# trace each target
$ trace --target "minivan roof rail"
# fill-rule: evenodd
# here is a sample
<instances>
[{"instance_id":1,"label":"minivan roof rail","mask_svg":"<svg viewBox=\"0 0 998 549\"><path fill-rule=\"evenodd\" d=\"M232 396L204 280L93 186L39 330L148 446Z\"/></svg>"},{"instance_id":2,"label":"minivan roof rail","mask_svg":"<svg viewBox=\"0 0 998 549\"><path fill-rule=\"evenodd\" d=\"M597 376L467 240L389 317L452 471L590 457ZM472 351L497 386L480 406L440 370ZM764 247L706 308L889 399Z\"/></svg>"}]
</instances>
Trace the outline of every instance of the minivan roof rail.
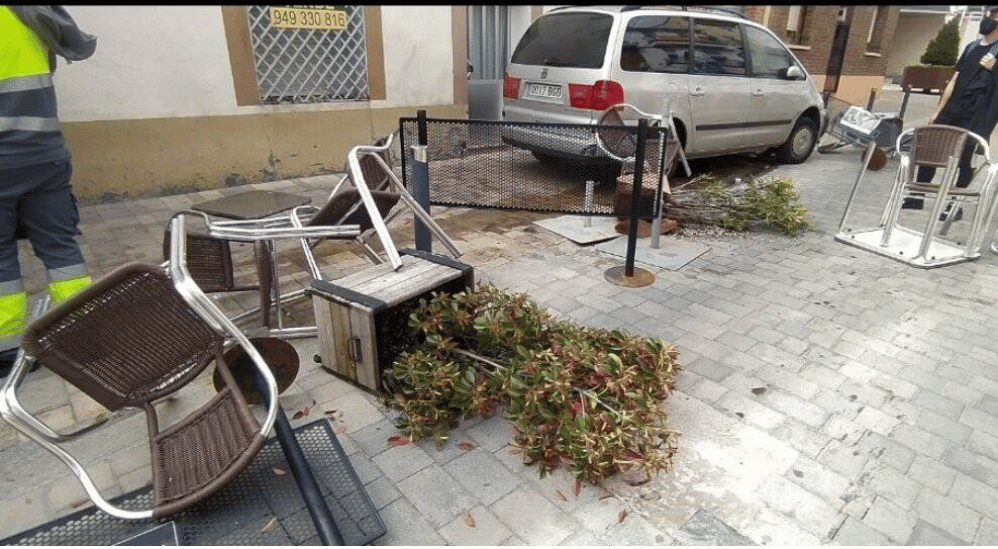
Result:
<instances>
[{"instance_id":1,"label":"minivan roof rail","mask_svg":"<svg viewBox=\"0 0 998 549\"><path fill-rule=\"evenodd\" d=\"M636 11L646 9L674 9L684 11L692 11L708 13L712 12L727 15L738 17L742 19L749 20L744 14L732 9L721 7L697 5L690 6L684 5L663 5L659 6L633 5L627 5L619 7L620 12ZM565 9L581 7L599 7L601 6L583 5L566 5L553 8L548 12L558 11Z\"/></svg>"}]
</instances>

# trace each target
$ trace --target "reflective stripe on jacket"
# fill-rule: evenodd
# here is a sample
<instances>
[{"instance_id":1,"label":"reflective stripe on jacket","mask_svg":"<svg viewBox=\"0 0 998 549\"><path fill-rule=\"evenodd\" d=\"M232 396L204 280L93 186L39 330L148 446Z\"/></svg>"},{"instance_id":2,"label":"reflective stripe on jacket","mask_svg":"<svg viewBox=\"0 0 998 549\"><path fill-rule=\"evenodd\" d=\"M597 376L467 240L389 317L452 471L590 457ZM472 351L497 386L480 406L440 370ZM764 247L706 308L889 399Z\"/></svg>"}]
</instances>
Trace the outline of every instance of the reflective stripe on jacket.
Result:
<instances>
[{"instance_id":1,"label":"reflective stripe on jacket","mask_svg":"<svg viewBox=\"0 0 998 549\"><path fill-rule=\"evenodd\" d=\"M69 154L59 125L56 97L51 74L48 51L40 39L5 6L0 6L0 169L10 169L69 158Z\"/></svg>"}]
</instances>

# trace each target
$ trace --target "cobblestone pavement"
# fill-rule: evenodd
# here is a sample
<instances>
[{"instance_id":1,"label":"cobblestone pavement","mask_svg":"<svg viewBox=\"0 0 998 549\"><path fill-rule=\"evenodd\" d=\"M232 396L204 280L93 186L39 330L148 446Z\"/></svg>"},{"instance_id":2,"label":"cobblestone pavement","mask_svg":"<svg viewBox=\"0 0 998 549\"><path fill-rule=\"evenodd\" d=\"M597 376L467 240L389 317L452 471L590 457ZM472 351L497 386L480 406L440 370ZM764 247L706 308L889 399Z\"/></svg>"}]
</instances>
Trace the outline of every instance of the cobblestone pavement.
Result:
<instances>
[{"instance_id":1,"label":"cobblestone pavement","mask_svg":"<svg viewBox=\"0 0 998 549\"><path fill-rule=\"evenodd\" d=\"M390 448L386 440L395 433L390 416L372 396L327 373L309 359L318 349L315 338L294 341L303 360L299 378L281 398L286 410L339 410L336 431L389 530L383 545L693 545L698 544L915 545L998 544L998 346L992 332L998 318L998 258L988 250L978 260L936 269L918 269L836 242L833 238L859 165L859 150L847 147L797 166L780 166L768 175L792 177L813 215L815 229L796 239L765 231L697 238L711 249L679 270L655 270L652 286L628 289L605 281L603 273L621 261L531 225L544 214L434 208L434 215L462 249L477 278L529 295L561 316L593 326L622 328L667 340L678 346L682 368L675 393L666 401L671 425L682 434L672 470L636 487L618 475L573 497L568 477L558 473L543 479L510 452L510 423L500 417L467 421L440 450L430 441ZM85 506L83 492L57 460L2 425L0 434L0 538ZM243 188L82 207L84 250L96 274L131 260L160 261L163 228L172 211ZM77 449L100 487L112 496L147 484L149 471L141 418L126 418ZM98 408L44 369L28 375L23 397L54 427L65 428L92 420ZM330 279L366 265L349 247L323 243L318 249ZM256 186L308 194L321 201L331 180L328 176ZM286 287L307 283L299 254L289 245L281 263ZM909 119L920 122L938 98L913 95ZM871 189L884 190L893 176L893 163L867 180ZM222 301L232 311L252 304L253 295ZM33 259L25 261L26 275L40 280L41 268ZM412 242L403 229L398 241ZM967 218L952 229L966 230Z\"/></svg>"}]
</instances>

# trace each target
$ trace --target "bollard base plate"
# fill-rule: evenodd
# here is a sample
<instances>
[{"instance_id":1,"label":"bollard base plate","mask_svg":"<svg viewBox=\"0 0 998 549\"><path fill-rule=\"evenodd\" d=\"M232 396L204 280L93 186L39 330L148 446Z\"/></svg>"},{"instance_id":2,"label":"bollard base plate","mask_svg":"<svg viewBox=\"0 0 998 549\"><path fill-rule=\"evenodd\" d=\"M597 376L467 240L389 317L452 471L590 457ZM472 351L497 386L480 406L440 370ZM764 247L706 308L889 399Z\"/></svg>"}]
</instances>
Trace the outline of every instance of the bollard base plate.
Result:
<instances>
[{"instance_id":1,"label":"bollard base plate","mask_svg":"<svg viewBox=\"0 0 998 549\"><path fill-rule=\"evenodd\" d=\"M653 283L655 279L654 275L650 272L639 267L634 267L632 276L626 276L626 266L615 266L605 271L604 276L606 280L615 284L627 287L641 287L649 285Z\"/></svg>"}]
</instances>

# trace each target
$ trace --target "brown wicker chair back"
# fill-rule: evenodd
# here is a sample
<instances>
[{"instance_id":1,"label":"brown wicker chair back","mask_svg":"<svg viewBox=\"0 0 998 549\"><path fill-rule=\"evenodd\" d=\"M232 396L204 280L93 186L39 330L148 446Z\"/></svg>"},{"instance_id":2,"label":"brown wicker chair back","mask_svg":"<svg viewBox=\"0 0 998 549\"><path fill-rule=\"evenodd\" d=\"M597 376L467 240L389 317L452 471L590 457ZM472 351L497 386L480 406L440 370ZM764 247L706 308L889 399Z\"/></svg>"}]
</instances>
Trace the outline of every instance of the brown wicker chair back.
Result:
<instances>
[{"instance_id":1,"label":"brown wicker chair back","mask_svg":"<svg viewBox=\"0 0 998 549\"><path fill-rule=\"evenodd\" d=\"M922 166L940 168L945 168L950 157L954 155L959 156L968 138L968 130L953 126L941 125L920 126L913 130L908 180L913 182L916 169Z\"/></svg>"},{"instance_id":2,"label":"brown wicker chair back","mask_svg":"<svg viewBox=\"0 0 998 549\"><path fill-rule=\"evenodd\" d=\"M211 360L221 356L222 340L176 293L169 277L158 266L130 264L115 271L51 310L30 325L24 333L22 344L24 350L109 410L116 410L124 406L139 406L173 392L201 372Z\"/></svg>"}]
</instances>

